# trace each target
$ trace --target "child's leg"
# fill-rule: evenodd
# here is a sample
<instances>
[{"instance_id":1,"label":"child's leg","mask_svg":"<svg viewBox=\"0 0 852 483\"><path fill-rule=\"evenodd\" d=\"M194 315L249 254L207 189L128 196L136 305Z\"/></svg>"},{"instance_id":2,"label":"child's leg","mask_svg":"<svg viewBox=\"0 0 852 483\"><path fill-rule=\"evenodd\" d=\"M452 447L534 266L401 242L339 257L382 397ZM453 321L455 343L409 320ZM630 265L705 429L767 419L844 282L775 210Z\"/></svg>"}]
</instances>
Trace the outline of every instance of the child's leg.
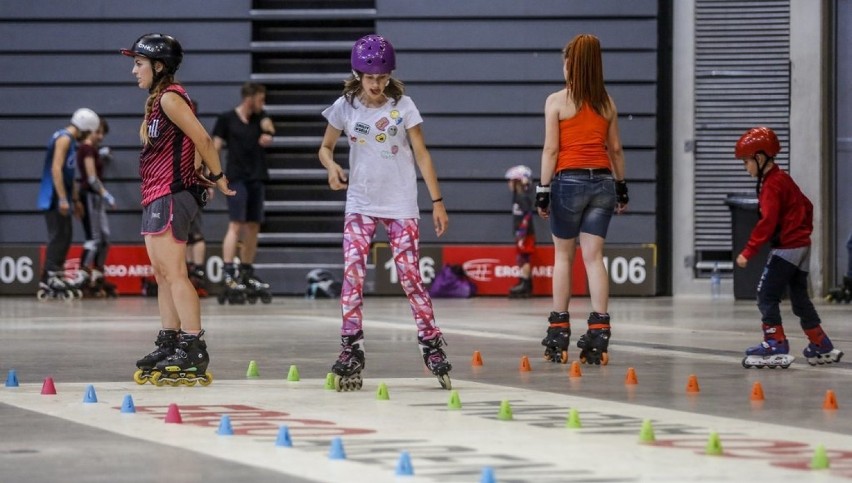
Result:
<instances>
[{"instance_id":1,"label":"child's leg","mask_svg":"<svg viewBox=\"0 0 852 483\"><path fill-rule=\"evenodd\" d=\"M358 214L347 214L344 223L344 238L343 242L344 260L344 271L341 295L341 300L343 321L341 333L345 336L356 335L362 328L363 287L366 274L366 263L369 252L370 245L376 230L377 220L371 217Z\"/></svg>"},{"instance_id":2,"label":"child's leg","mask_svg":"<svg viewBox=\"0 0 852 483\"><path fill-rule=\"evenodd\" d=\"M441 336L441 332L435 323L431 298L423 286L419 266L419 231L417 219L403 219L399 220L382 220L387 230L393 256L401 284L408 298L418 330L418 336L422 339L433 339Z\"/></svg>"},{"instance_id":3,"label":"child's leg","mask_svg":"<svg viewBox=\"0 0 852 483\"><path fill-rule=\"evenodd\" d=\"M774 249L770 255L758 285L758 307L762 316L764 340L772 339L780 343L786 340L779 306L785 289L796 272L797 267L780 257L775 255Z\"/></svg>"}]
</instances>

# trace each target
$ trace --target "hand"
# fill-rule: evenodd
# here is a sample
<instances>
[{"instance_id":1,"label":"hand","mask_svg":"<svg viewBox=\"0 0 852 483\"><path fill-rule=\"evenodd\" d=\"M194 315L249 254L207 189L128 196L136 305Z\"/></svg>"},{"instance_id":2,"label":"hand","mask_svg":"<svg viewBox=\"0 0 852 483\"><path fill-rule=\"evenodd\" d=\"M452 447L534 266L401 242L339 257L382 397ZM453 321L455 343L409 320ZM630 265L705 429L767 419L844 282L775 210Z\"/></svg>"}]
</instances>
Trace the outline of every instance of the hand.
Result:
<instances>
[{"instance_id":1,"label":"hand","mask_svg":"<svg viewBox=\"0 0 852 483\"><path fill-rule=\"evenodd\" d=\"M215 187L216 183L213 182L208 179L207 176L209 174L203 164L200 164L195 167L195 172L198 179L200 185L210 188Z\"/></svg>"},{"instance_id":2,"label":"hand","mask_svg":"<svg viewBox=\"0 0 852 483\"><path fill-rule=\"evenodd\" d=\"M116 207L116 203L115 199L109 192L105 192L102 197L110 207L114 209Z\"/></svg>"},{"instance_id":3,"label":"hand","mask_svg":"<svg viewBox=\"0 0 852 483\"><path fill-rule=\"evenodd\" d=\"M550 190L550 186L544 186L539 184L536 188L536 194L534 206L535 206L539 215L544 218L549 218Z\"/></svg>"},{"instance_id":4,"label":"hand","mask_svg":"<svg viewBox=\"0 0 852 483\"><path fill-rule=\"evenodd\" d=\"M260 137L258 141L258 144L263 147L267 147L272 144L273 140L273 136L269 134L265 133L260 136Z\"/></svg>"},{"instance_id":5,"label":"hand","mask_svg":"<svg viewBox=\"0 0 852 483\"><path fill-rule=\"evenodd\" d=\"M435 232L438 237L441 237L445 232L448 226L448 215L445 207L443 201L439 201L441 202L433 203L433 221L435 228Z\"/></svg>"},{"instance_id":6,"label":"hand","mask_svg":"<svg viewBox=\"0 0 852 483\"><path fill-rule=\"evenodd\" d=\"M70 210L70 206L68 200L64 198L60 198L58 201L58 209L59 213L63 216L68 216Z\"/></svg>"},{"instance_id":7,"label":"hand","mask_svg":"<svg viewBox=\"0 0 852 483\"><path fill-rule=\"evenodd\" d=\"M344 171L340 165L335 163L330 167L328 169L328 183L332 190L342 190L348 188L348 180L346 175Z\"/></svg>"},{"instance_id":8,"label":"hand","mask_svg":"<svg viewBox=\"0 0 852 483\"><path fill-rule=\"evenodd\" d=\"M229 188L227 177L223 175L223 176L216 181L215 185L221 192L227 196L234 196L237 192Z\"/></svg>"},{"instance_id":9,"label":"hand","mask_svg":"<svg viewBox=\"0 0 852 483\"><path fill-rule=\"evenodd\" d=\"M74 200L73 203L73 212L75 217L82 220L84 215L84 208L82 202L79 200Z\"/></svg>"},{"instance_id":10,"label":"hand","mask_svg":"<svg viewBox=\"0 0 852 483\"><path fill-rule=\"evenodd\" d=\"M746 267L748 263L748 259L741 254L737 257L736 261L737 265L741 268L745 268Z\"/></svg>"},{"instance_id":11,"label":"hand","mask_svg":"<svg viewBox=\"0 0 852 483\"><path fill-rule=\"evenodd\" d=\"M625 180L615 181L616 199L616 203L617 201L615 212L618 214L625 212L629 201L628 190L627 184Z\"/></svg>"}]
</instances>

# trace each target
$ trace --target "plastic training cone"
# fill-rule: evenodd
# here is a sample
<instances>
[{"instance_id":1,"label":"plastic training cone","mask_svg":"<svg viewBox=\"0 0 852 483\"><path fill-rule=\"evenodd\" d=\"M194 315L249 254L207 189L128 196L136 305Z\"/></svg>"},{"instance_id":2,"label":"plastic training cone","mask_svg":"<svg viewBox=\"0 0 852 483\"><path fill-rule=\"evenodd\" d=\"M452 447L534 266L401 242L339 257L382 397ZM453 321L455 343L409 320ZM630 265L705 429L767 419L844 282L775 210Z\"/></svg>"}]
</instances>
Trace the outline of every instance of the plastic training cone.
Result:
<instances>
[{"instance_id":1,"label":"plastic training cone","mask_svg":"<svg viewBox=\"0 0 852 483\"><path fill-rule=\"evenodd\" d=\"M395 475L399 476L413 476L414 472L409 453L406 451L402 451L396 467Z\"/></svg>"},{"instance_id":2,"label":"plastic training cone","mask_svg":"<svg viewBox=\"0 0 852 483\"><path fill-rule=\"evenodd\" d=\"M473 365L471 366L482 366L483 362L482 357L480 351L474 351L471 364Z\"/></svg>"},{"instance_id":3,"label":"plastic training cone","mask_svg":"<svg viewBox=\"0 0 852 483\"><path fill-rule=\"evenodd\" d=\"M95 390L93 385L88 385L85 392L84 396L83 403L97 403L97 398Z\"/></svg>"},{"instance_id":4,"label":"plastic training cone","mask_svg":"<svg viewBox=\"0 0 852 483\"><path fill-rule=\"evenodd\" d=\"M168 407L167 413L165 417L165 423L182 424L182 418L177 404L171 403Z\"/></svg>"},{"instance_id":5,"label":"plastic training cone","mask_svg":"<svg viewBox=\"0 0 852 483\"><path fill-rule=\"evenodd\" d=\"M234 434L231 422L229 415L222 415L219 426L216 433L221 436L230 436Z\"/></svg>"},{"instance_id":6,"label":"plastic training cone","mask_svg":"<svg viewBox=\"0 0 852 483\"><path fill-rule=\"evenodd\" d=\"M507 421L513 419L513 415L512 410L510 404L508 400L503 400L500 405L498 416L499 420Z\"/></svg>"},{"instance_id":7,"label":"plastic training cone","mask_svg":"<svg viewBox=\"0 0 852 483\"><path fill-rule=\"evenodd\" d=\"M296 365L291 365L289 369L287 380L290 381L295 382L300 380L300 377L298 369Z\"/></svg>"},{"instance_id":8,"label":"plastic training cone","mask_svg":"<svg viewBox=\"0 0 852 483\"><path fill-rule=\"evenodd\" d=\"M377 390L376 399L379 400L389 400L389 394L388 389L385 383L383 382L381 383L380 383Z\"/></svg>"},{"instance_id":9,"label":"plastic training cone","mask_svg":"<svg viewBox=\"0 0 852 483\"><path fill-rule=\"evenodd\" d=\"M450 396L448 403L448 409L458 410L462 409L462 404L460 400L459 394L457 390L452 390Z\"/></svg>"},{"instance_id":10,"label":"plastic training cone","mask_svg":"<svg viewBox=\"0 0 852 483\"><path fill-rule=\"evenodd\" d=\"M121 413L136 413L134 402L131 395L127 393L124 397L121 408Z\"/></svg>"},{"instance_id":11,"label":"plastic training cone","mask_svg":"<svg viewBox=\"0 0 852 483\"><path fill-rule=\"evenodd\" d=\"M329 452L329 459L336 460L342 460L346 459L346 455L343 446L342 440L339 436L332 439Z\"/></svg>"},{"instance_id":12,"label":"plastic training cone","mask_svg":"<svg viewBox=\"0 0 852 483\"><path fill-rule=\"evenodd\" d=\"M279 430L275 445L278 447L292 447L293 445L288 426L282 425Z\"/></svg>"},{"instance_id":13,"label":"plastic training cone","mask_svg":"<svg viewBox=\"0 0 852 483\"><path fill-rule=\"evenodd\" d=\"M700 392L700 388L698 382L697 375L693 374L689 376L688 382L686 388L686 393L696 393Z\"/></svg>"},{"instance_id":14,"label":"plastic training cone","mask_svg":"<svg viewBox=\"0 0 852 483\"><path fill-rule=\"evenodd\" d=\"M815 450L810 464L810 468L816 470L827 469L831 466L824 445L818 445Z\"/></svg>"},{"instance_id":15,"label":"plastic training cone","mask_svg":"<svg viewBox=\"0 0 852 483\"><path fill-rule=\"evenodd\" d=\"M10 369L8 372L7 378L5 383L5 387L19 387L19 382L17 377L16 372L14 369Z\"/></svg>"},{"instance_id":16,"label":"plastic training cone","mask_svg":"<svg viewBox=\"0 0 852 483\"><path fill-rule=\"evenodd\" d=\"M579 429L582 427L578 411L574 408L571 408L568 415L565 426L572 429Z\"/></svg>"},{"instance_id":17,"label":"plastic training cone","mask_svg":"<svg viewBox=\"0 0 852 483\"><path fill-rule=\"evenodd\" d=\"M569 377L573 378L577 378L582 377L582 373L579 361L573 361L571 364L569 372Z\"/></svg>"},{"instance_id":18,"label":"plastic training cone","mask_svg":"<svg viewBox=\"0 0 852 483\"><path fill-rule=\"evenodd\" d=\"M480 480L480 483L496 483L494 471L493 467L483 467Z\"/></svg>"},{"instance_id":19,"label":"plastic training cone","mask_svg":"<svg viewBox=\"0 0 852 483\"><path fill-rule=\"evenodd\" d=\"M637 385L638 381L635 370L633 367L628 367L625 379L625 384L628 385Z\"/></svg>"},{"instance_id":20,"label":"plastic training cone","mask_svg":"<svg viewBox=\"0 0 852 483\"><path fill-rule=\"evenodd\" d=\"M827 390L826 393L823 405L823 409L828 410L838 410L838 405L835 394L834 390Z\"/></svg>"},{"instance_id":21,"label":"plastic training cone","mask_svg":"<svg viewBox=\"0 0 852 483\"><path fill-rule=\"evenodd\" d=\"M752 401L764 401L765 399L764 392L761 383L758 381L754 381L752 389L750 399Z\"/></svg>"},{"instance_id":22,"label":"plastic training cone","mask_svg":"<svg viewBox=\"0 0 852 483\"><path fill-rule=\"evenodd\" d=\"M641 427L639 439L640 443L655 443L655 436L651 420L649 419L645 419Z\"/></svg>"},{"instance_id":23,"label":"plastic training cone","mask_svg":"<svg viewBox=\"0 0 852 483\"><path fill-rule=\"evenodd\" d=\"M711 432L705 449L705 454L710 455L722 455L723 452L719 436L717 432Z\"/></svg>"},{"instance_id":24,"label":"plastic training cone","mask_svg":"<svg viewBox=\"0 0 852 483\"><path fill-rule=\"evenodd\" d=\"M522 372L527 372L531 371L531 368L528 356L527 357L526 355L521 358L520 362L520 366L519 370Z\"/></svg>"},{"instance_id":25,"label":"plastic training cone","mask_svg":"<svg viewBox=\"0 0 852 483\"><path fill-rule=\"evenodd\" d=\"M252 360L253 361L250 361L247 369L246 376L248 378L258 378L259 376L259 370L256 361Z\"/></svg>"},{"instance_id":26,"label":"plastic training cone","mask_svg":"<svg viewBox=\"0 0 852 483\"><path fill-rule=\"evenodd\" d=\"M328 390L336 390L335 385L335 374L333 373L327 373L326 379L325 382L325 389Z\"/></svg>"},{"instance_id":27,"label":"plastic training cone","mask_svg":"<svg viewBox=\"0 0 852 483\"><path fill-rule=\"evenodd\" d=\"M42 395L55 395L57 394L53 378L51 377L45 378L41 392Z\"/></svg>"}]
</instances>

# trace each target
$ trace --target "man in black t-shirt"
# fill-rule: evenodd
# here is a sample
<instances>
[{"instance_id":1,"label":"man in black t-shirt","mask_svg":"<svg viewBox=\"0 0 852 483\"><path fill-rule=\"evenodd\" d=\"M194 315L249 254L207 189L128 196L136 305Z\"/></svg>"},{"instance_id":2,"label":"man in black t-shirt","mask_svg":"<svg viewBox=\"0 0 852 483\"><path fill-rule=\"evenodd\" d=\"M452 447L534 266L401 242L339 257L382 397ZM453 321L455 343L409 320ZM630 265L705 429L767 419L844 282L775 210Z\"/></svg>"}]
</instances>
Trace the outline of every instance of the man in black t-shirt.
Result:
<instances>
[{"instance_id":1,"label":"man in black t-shirt","mask_svg":"<svg viewBox=\"0 0 852 483\"><path fill-rule=\"evenodd\" d=\"M264 149L272 143L275 132L274 124L263 108L266 100L266 88L260 84L246 83L241 88L242 101L235 109L225 112L218 118L213 131L215 148L221 151L224 145L227 150L226 175L237 195L227 198L229 211L229 226L223 242L223 257L225 264L225 283L228 288L240 290L251 289L268 289L268 285L253 276L253 263L257 247L257 237L264 215L265 181L269 178ZM237 254L237 245L241 240L242 244L240 251L240 267L235 266L234 260Z\"/></svg>"}]
</instances>

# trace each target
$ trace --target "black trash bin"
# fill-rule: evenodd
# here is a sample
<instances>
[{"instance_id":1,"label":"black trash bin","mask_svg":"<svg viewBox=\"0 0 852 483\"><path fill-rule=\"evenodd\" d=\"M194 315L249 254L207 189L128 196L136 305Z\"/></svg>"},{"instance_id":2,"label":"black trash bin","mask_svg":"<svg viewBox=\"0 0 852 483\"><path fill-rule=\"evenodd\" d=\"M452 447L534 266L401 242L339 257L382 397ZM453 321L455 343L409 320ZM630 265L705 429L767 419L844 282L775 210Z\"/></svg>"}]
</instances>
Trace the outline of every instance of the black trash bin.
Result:
<instances>
[{"instance_id":1,"label":"black trash bin","mask_svg":"<svg viewBox=\"0 0 852 483\"><path fill-rule=\"evenodd\" d=\"M752 230L759 220L758 199L754 193L732 193L727 195L725 202L731 210L732 230L732 254L734 259L733 276L733 291L735 299L742 299L755 300L757 295L757 286L765 266L770 250L769 243L764 244L756 255L750 259L746 268L741 268L734 262L749 240Z\"/></svg>"}]
</instances>

